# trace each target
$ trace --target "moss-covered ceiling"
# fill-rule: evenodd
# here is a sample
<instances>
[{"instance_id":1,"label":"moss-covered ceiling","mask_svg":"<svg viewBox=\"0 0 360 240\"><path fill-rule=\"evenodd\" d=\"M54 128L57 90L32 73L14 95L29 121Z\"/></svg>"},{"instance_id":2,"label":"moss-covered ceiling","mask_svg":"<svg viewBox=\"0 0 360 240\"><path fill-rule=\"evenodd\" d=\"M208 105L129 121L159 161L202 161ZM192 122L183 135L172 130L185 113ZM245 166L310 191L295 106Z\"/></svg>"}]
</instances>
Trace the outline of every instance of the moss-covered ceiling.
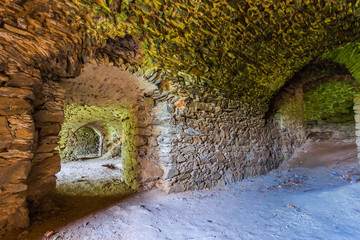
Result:
<instances>
[{"instance_id":1,"label":"moss-covered ceiling","mask_svg":"<svg viewBox=\"0 0 360 240\"><path fill-rule=\"evenodd\" d=\"M80 13L82 21L87 21L88 31L102 38L112 38L129 34L141 40L147 57L144 66L162 68L168 70L169 75L178 76L179 73L194 84L218 88L228 96L245 100L267 99L275 92L302 67L325 52L347 43L359 40L360 0L291 0L287 1L277 0L122 0L73 0L69 4Z\"/></svg>"}]
</instances>

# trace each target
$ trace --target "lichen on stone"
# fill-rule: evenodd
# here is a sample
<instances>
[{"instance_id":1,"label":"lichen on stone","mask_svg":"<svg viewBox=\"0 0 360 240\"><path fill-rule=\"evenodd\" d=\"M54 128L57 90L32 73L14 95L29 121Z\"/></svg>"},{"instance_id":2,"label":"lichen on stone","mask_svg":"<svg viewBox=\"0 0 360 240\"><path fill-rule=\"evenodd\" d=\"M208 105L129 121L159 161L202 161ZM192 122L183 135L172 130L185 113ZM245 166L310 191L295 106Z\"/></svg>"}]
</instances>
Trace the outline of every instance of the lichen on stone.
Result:
<instances>
[{"instance_id":1,"label":"lichen on stone","mask_svg":"<svg viewBox=\"0 0 360 240\"><path fill-rule=\"evenodd\" d=\"M314 121L321 120L319 121L337 122L341 123L342 122L354 121L354 116L353 107L354 103L353 100L358 90L357 86L351 83L340 80L334 79L334 80L327 82L321 84L313 87L304 92L304 115L305 121Z\"/></svg>"},{"instance_id":2,"label":"lichen on stone","mask_svg":"<svg viewBox=\"0 0 360 240\"><path fill-rule=\"evenodd\" d=\"M191 84L221 89L221 93L229 97L260 104L267 101L277 90L299 70L308 63L322 54L343 44L357 40L360 36L359 27L359 1L306 1L294 0L285 2L269 0L262 1L256 0L232 1L227 0L203 1L175 1L163 0L151 1L147 0L123 1L94 1L84 0L76 2L86 13L90 29L105 38L118 36L122 37L129 34L141 40L144 51L147 57L142 67L146 68L155 67L166 69L168 75L177 76L182 73L186 74L187 79Z\"/></svg>"},{"instance_id":3,"label":"lichen on stone","mask_svg":"<svg viewBox=\"0 0 360 240\"><path fill-rule=\"evenodd\" d=\"M69 144L73 137L80 128L89 124L96 124L104 129L104 135L108 135L109 138L113 137L115 138L119 138L118 134L120 134L122 139L121 147L122 169L122 178L127 185L133 189L137 189L136 176L136 150L134 142L135 127L133 118L131 112L127 109L122 108L116 104L103 107L88 105L69 104L64 107L65 119L60 132L60 140L59 145L60 155L64 160L72 154L72 148ZM75 160L74 156L72 159L66 159L69 160Z\"/></svg>"}]
</instances>

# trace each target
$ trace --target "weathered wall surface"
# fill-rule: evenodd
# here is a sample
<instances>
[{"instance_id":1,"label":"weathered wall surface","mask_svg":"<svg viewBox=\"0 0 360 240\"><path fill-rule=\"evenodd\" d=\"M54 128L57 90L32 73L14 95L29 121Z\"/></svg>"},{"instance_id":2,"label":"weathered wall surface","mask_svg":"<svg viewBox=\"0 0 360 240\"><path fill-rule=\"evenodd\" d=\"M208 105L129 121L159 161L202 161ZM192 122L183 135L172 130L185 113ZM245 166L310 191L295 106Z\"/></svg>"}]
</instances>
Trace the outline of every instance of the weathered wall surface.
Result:
<instances>
[{"instance_id":1,"label":"weathered wall surface","mask_svg":"<svg viewBox=\"0 0 360 240\"><path fill-rule=\"evenodd\" d=\"M64 120L63 111L65 91L59 83L50 80L42 83L42 98L37 102L39 102L33 115L37 132L35 157L32 161L30 174L27 180L28 188L28 194L27 199L31 211L48 211L53 208L53 204L50 198L51 194L54 192L56 183L56 178L55 174L60 170L60 157L58 151L54 149L58 146L60 126Z\"/></svg>"},{"instance_id":2,"label":"weathered wall surface","mask_svg":"<svg viewBox=\"0 0 360 240\"><path fill-rule=\"evenodd\" d=\"M354 103L353 99L359 88L355 81L350 75L346 76L336 76L336 75L323 80L304 86L304 119L306 123L309 134L309 137L320 140L355 141L355 123L353 107Z\"/></svg>"},{"instance_id":3,"label":"weathered wall surface","mask_svg":"<svg viewBox=\"0 0 360 240\"><path fill-rule=\"evenodd\" d=\"M149 31L145 36L143 44L149 56L176 72L181 67L188 70L192 77L188 79L187 84L208 84L222 89L231 96L235 96L251 101L263 102L261 96L267 98L283 84L292 73L327 49L357 38L358 17L352 14L354 6L344 8L343 3L335 4L331 22L341 23L346 18L349 24L335 26L341 34L330 39L326 34L336 28L331 24L322 26L324 14L312 14L326 11L321 4L309 5L308 12L300 10L302 15L320 27L315 27L314 38L306 38L304 43L299 42L304 31L291 36L284 32L291 21L283 21L284 26L270 24L269 34L275 34L274 45L259 45L258 34L265 25L251 26L252 31L247 31L234 13L235 18L225 24L234 29L230 32L221 25L216 27L233 41L233 36L242 36L247 45L235 40L235 45L224 44L223 38L205 39L211 33L207 30L197 27L209 21L192 19L193 34L182 34L191 30L176 27L181 41L164 28L167 23L169 29L178 19L169 20L161 26L157 23L170 15L145 13L141 11L135 14L130 10L145 6L134 4L130 7L127 1L113 3L110 9L103 0L96 4L83 5L62 0L52 1L35 0L29 1L15 1L8 0L0 2L0 137L0 230L28 226L28 207L33 212L51 209L50 196L55 187L55 173L59 171L60 161L58 153L53 149L57 146L58 134L63 117L62 109L65 101L65 92L57 81L62 78L73 78L79 75L84 63L95 58L100 63L117 66L135 72L141 63L142 55L139 50L139 43L126 33L137 33ZM104 105L117 100L124 102L131 115L124 121L125 137L123 143L127 151L122 151L122 157L127 159L125 169L129 185L146 189L154 186L158 186L171 192L211 187L219 183L235 181L245 177L264 173L275 167L304 140L303 127L291 113L280 114L266 115L264 110L241 102L226 99L212 89L198 89L183 84L170 93L160 92L148 97L141 95L139 90L129 101L116 94L111 96L119 99L102 98ZM155 27L130 26L134 15L142 14ZM211 5L200 6L203 13L217 12L212 18L217 19L217 15L223 15L223 11ZM204 43L209 41L215 51L197 46L199 39ZM89 91L90 87L81 93L94 93L93 102L99 102L94 95L101 96L99 88L94 88L96 92ZM120 39L106 40L108 36L114 37L117 32L125 37ZM298 110L299 102L296 98L289 104ZM335 14L336 9L344 9L343 14ZM349 33L349 37L340 41L339 37ZM176 1L177 7L181 8L183 4ZM261 6L254 12L263 12ZM128 10L129 17L121 14ZM113 27L114 19L119 26ZM238 12L244 12L241 5ZM292 13L285 18L292 19ZM258 14L251 14L255 20ZM283 58L274 61L279 55ZM271 4L265 8L273 9ZM198 5L193 8L198 12ZM181 83L187 82L179 78ZM233 20L240 26L236 27ZM250 50L249 54L242 54Z\"/></svg>"},{"instance_id":4,"label":"weathered wall surface","mask_svg":"<svg viewBox=\"0 0 360 240\"><path fill-rule=\"evenodd\" d=\"M31 90L23 90L12 87L0 87L0 233L3 228L26 227L28 224L28 211L26 203L27 187L26 181L31 168L31 161L34 155L34 145L35 125L32 116L33 108L29 101L35 97Z\"/></svg>"},{"instance_id":5,"label":"weathered wall surface","mask_svg":"<svg viewBox=\"0 0 360 240\"><path fill-rule=\"evenodd\" d=\"M174 90L168 97L168 101L158 102L156 108L156 116L161 125L157 127L162 130L157 140L160 147L160 159L165 171L164 179L165 183L164 188L170 192L174 192L207 188L214 186L220 183L228 183L248 177L265 173L277 167L285 157L284 153L291 154L294 149L299 146L302 139L293 141L293 136L286 129L282 129L275 118L266 119L264 111L254 109L249 105L204 93L198 90L181 88Z\"/></svg>"}]
</instances>

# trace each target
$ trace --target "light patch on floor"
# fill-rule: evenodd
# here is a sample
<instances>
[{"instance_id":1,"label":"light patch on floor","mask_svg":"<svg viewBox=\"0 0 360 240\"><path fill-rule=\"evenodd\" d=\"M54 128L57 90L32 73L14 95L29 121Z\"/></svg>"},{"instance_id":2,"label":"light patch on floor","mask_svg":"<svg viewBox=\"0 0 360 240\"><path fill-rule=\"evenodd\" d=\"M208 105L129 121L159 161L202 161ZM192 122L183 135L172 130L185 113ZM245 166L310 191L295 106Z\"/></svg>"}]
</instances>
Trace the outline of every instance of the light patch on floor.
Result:
<instances>
[{"instance_id":1,"label":"light patch on floor","mask_svg":"<svg viewBox=\"0 0 360 240\"><path fill-rule=\"evenodd\" d=\"M90 159L66 162L62 163L61 170L57 175L57 188L56 190L58 194L77 196L109 196L120 195L128 191L128 189L123 182L121 170L122 169L121 158L111 159L105 160L96 158L94 159Z\"/></svg>"}]
</instances>

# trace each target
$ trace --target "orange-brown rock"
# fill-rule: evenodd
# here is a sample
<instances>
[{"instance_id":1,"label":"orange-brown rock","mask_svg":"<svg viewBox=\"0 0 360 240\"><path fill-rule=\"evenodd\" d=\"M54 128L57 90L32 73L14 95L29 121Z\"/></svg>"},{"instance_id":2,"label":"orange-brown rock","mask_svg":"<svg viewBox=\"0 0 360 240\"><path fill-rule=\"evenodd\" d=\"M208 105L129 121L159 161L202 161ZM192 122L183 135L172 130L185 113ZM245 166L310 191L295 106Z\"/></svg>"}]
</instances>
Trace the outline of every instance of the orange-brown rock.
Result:
<instances>
[{"instance_id":1,"label":"orange-brown rock","mask_svg":"<svg viewBox=\"0 0 360 240\"><path fill-rule=\"evenodd\" d=\"M64 116L62 112L51 112L43 110L44 111L40 111L34 114L34 120L38 123L43 122L41 123L49 122L53 122L62 123L64 120Z\"/></svg>"},{"instance_id":2,"label":"orange-brown rock","mask_svg":"<svg viewBox=\"0 0 360 240\"><path fill-rule=\"evenodd\" d=\"M0 150L8 147L11 142L12 138L8 124L6 117L2 116L0 118Z\"/></svg>"},{"instance_id":3,"label":"orange-brown rock","mask_svg":"<svg viewBox=\"0 0 360 240\"><path fill-rule=\"evenodd\" d=\"M46 126L42 127L40 132L39 137L50 136L56 136L58 135L61 128L60 124L53 124L49 126Z\"/></svg>"},{"instance_id":4,"label":"orange-brown rock","mask_svg":"<svg viewBox=\"0 0 360 240\"><path fill-rule=\"evenodd\" d=\"M33 100L35 99L35 95L34 94L31 90L18 88L8 87L0 87L0 96L11 97L21 98Z\"/></svg>"},{"instance_id":5,"label":"orange-brown rock","mask_svg":"<svg viewBox=\"0 0 360 240\"><path fill-rule=\"evenodd\" d=\"M20 114L31 112L33 109L29 102L23 99L17 98L8 97L4 97L0 96L0 115L6 116Z\"/></svg>"}]
</instances>

